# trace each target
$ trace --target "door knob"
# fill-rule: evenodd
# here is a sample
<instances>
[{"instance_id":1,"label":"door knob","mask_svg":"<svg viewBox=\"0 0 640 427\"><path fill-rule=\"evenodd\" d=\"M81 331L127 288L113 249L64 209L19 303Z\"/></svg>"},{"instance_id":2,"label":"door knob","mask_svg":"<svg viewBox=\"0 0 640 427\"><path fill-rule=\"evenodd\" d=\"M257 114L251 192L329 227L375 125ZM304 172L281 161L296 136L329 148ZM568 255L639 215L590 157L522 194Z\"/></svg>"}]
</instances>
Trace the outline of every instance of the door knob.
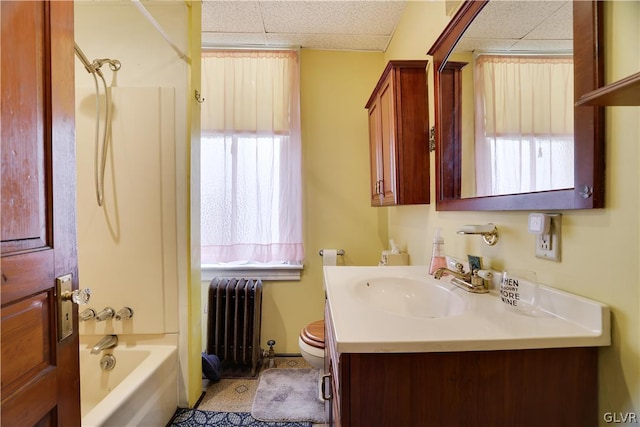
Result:
<instances>
[{"instance_id":1,"label":"door knob","mask_svg":"<svg viewBox=\"0 0 640 427\"><path fill-rule=\"evenodd\" d=\"M92 292L90 288L86 288L84 289L79 289L71 291L63 291L61 297L62 301L70 301L76 304L81 305L87 304L89 302Z\"/></svg>"},{"instance_id":2,"label":"door knob","mask_svg":"<svg viewBox=\"0 0 640 427\"><path fill-rule=\"evenodd\" d=\"M56 278L56 291L58 308L57 312L58 340L62 341L74 333L73 325L73 304L86 304L90 300L91 290L87 288L83 289L72 290L72 274L67 274Z\"/></svg>"}]
</instances>

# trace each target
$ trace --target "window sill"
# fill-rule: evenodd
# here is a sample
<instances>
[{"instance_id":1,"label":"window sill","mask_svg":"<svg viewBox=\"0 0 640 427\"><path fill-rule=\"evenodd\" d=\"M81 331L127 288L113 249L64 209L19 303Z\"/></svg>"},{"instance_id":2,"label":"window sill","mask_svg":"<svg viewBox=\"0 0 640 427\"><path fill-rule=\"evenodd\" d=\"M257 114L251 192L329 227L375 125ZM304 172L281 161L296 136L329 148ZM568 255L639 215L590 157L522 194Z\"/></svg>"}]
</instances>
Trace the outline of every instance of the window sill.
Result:
<instances>
[{"instance_id":1,"label":"window sill","mask_svg":"<svg viewBox=\"0 0 640 427\"><path fill-rule=\"evenodd\" d=\"M201 281L210 281L215 277L230 277L254 279L259 279L263 281L299 281L304 266L301 264L294 265L288 264L268 265L262 264L222 265L213 265L210 264L201 266Z\"/></svg>"}]
</instances>

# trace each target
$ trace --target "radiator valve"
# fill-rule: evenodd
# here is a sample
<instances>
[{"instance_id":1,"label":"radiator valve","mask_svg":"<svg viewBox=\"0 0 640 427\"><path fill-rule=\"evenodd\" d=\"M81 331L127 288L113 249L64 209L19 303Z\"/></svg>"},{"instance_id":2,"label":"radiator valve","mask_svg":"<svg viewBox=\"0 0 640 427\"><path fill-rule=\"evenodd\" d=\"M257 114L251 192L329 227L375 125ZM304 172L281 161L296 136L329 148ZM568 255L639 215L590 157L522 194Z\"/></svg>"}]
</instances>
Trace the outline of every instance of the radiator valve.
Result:
<instances>
[{"instance_id":1,"label":"radiator valve","mask_svg":"<svg viewBox=\"0 0 640 427\"><path fill-rule=\"evenodd\" d=\"M275 353L273 347L275 344L275 340L269 340L266 345L269 345L268 356L269 361L268 362L268 368L275 368L275 361L274 356L275 358Z\"/></svg>"}]
</instances>

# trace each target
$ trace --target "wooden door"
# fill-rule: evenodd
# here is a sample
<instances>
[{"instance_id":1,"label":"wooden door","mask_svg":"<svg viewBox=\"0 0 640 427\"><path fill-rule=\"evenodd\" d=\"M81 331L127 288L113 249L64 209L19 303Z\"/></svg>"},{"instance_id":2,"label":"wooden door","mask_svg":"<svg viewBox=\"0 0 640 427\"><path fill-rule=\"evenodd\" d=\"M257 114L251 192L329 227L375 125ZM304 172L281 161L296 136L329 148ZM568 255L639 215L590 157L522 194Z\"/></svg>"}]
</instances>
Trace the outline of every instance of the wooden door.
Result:
<instances>
[{"instance_id":1,"label":"wooden door","mask_svg":"<svg viewBox=\"0 0 640 427\"><path fill-rule=\"evenodd\" d=\"M56 278L71 275L71 288L77 289L78 284L75 223L75 160L73 3L66 1L1 1L1 7L1 194L1 308L0 315L1 413L3 426L80 426L80 415L77 307L73 308L67 322L58 322ZM65 337L58 329L60 324L72 325L72 333Z\"/></svg>"}]
</instances>

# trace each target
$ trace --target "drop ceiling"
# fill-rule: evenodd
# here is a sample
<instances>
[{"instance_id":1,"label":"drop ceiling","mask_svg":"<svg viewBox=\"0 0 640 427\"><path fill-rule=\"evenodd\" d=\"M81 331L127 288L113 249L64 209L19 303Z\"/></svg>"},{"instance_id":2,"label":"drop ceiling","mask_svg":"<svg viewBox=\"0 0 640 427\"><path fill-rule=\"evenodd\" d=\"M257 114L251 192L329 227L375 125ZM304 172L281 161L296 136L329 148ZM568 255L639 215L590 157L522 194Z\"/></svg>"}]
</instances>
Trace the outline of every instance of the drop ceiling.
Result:
<instances>
[{"instance_id":1,"label":"drop ceiling","mask_svg":"<svg viewBox=\"0 0 640 427\"><path fill-rule=\"evenodd\" d=\"M325 0L305 1L251 1L232 1L204 0L202 8L202 45L227 46L258 46L271 47L294 46L317 49L385 51L406 5L406 1L329 1Z\"/></svg>"},{"instance_id":2,"label":"drop ceiling","mask_svg":"<svg viewBox=\"0 0 640 427\"><path fill-rule=\"evenodd\" d=\"M462 38L456 46L456 51L510 51L525 52L529 51L562 52L571 51L573 46L572 9L572 2L562 0L540 1L490 1L483 9L467 30Z\"/></svg>"},{"instance_id":3,"label":"drop ceiling","mask_svg":"<svg viewBox=\"0 0 640 427\"><path fill-rule=\"evenodd\" d=\"M360 1L338 0L204 0L202 8L202 41L204 46L239 47L276 47L291 46L316 49L378 51L385 51L405 9L407 1L393 0L364 0ZM494 0L489 2L458 44L457 50L516 51L542 50L547 51L570 51L572 47L572 13L571 0L531 1ZM448 0L454 8L461 2Z\"/></svg>"}]
</instances>

